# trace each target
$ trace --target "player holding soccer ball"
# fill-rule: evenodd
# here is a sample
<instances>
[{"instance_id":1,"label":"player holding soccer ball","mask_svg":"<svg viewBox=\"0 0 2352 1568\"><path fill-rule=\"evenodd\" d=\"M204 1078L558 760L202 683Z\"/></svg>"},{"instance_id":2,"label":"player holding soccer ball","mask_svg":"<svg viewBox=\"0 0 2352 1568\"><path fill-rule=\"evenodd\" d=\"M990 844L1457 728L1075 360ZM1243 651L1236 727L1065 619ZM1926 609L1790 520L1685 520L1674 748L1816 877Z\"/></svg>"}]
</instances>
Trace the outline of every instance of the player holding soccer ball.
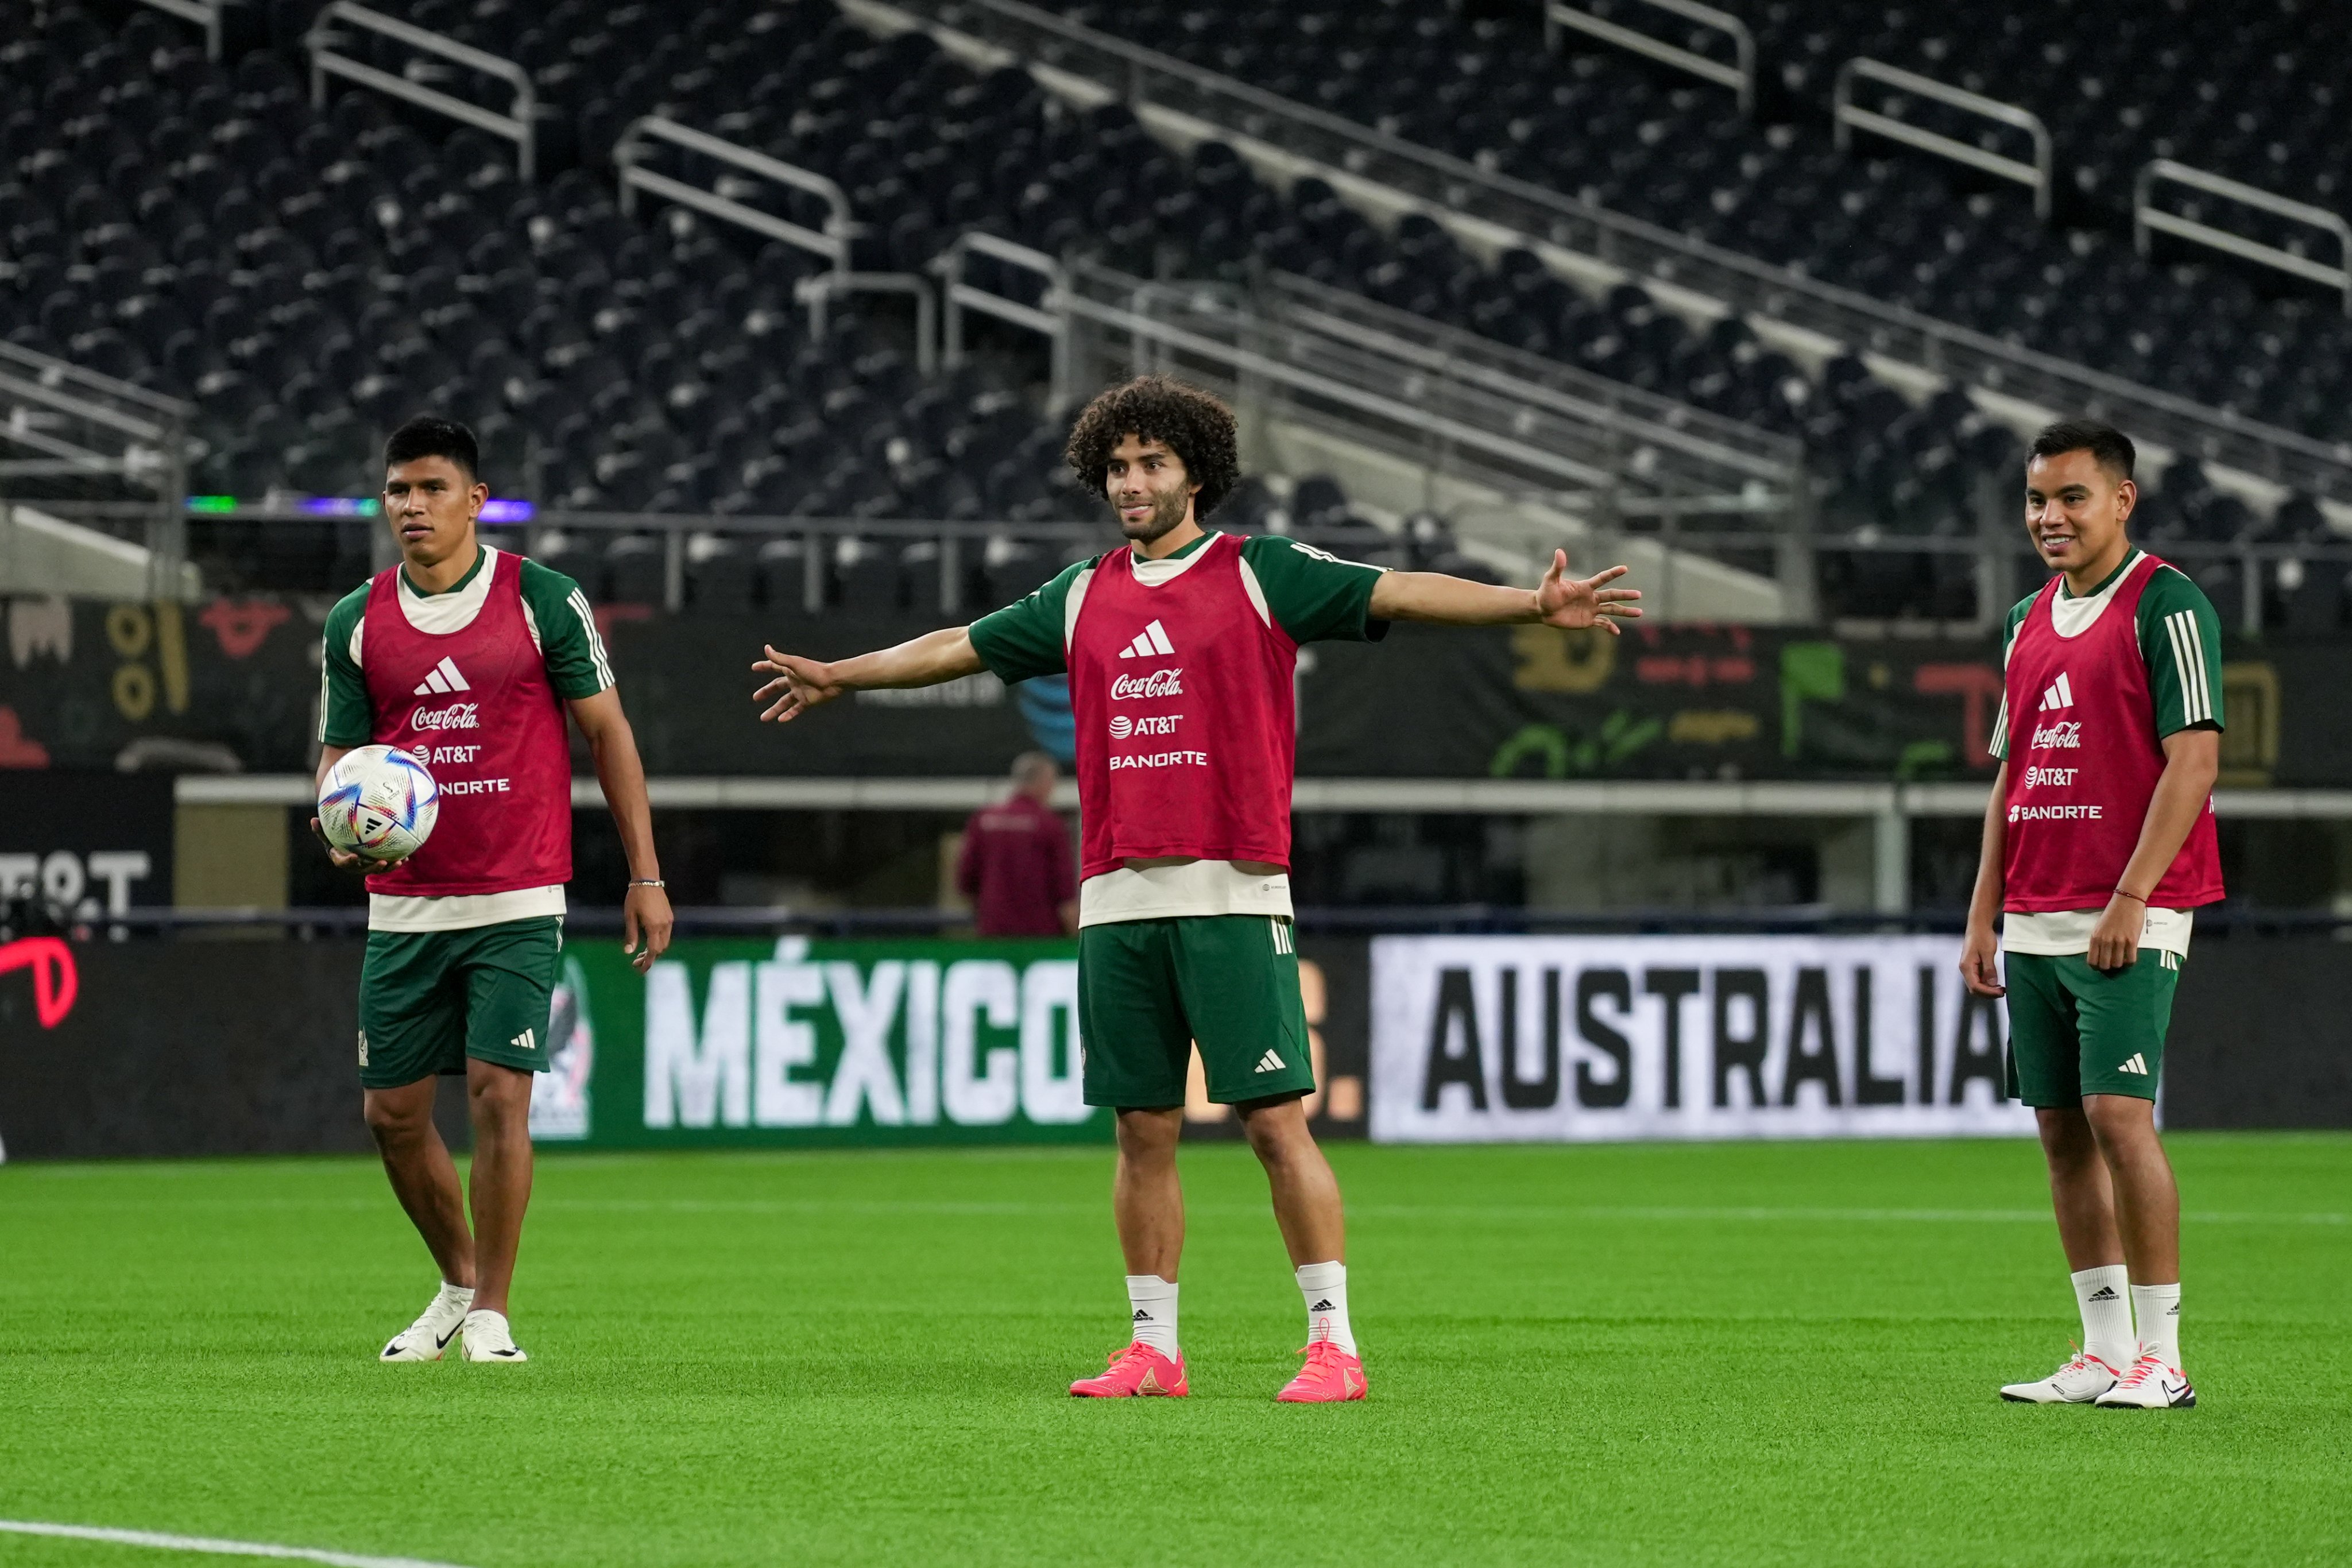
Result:
<instances>
[{"instance_id":1,"label":"player holding soccer ball","mask_svg":"<svg viewBox=\"0 0 2352 1568\"><path fill-rule=\"evenodd\" d=\"M1211 1100L1234 1105L1269 1178L1274 1207L1307 1313L1307 1364L1276 1396L1286 1403L1362 1399L1367 1385L1349 1319L1340 1193L1300 1104L1312 1084L1287 883L1295 741L1293 675L1297 646L1311 640L1379 640L1391 621L1617 629L1639 593L1608 586L1625 568L1572 580L1562 551L1533 591L1348 563L1279 536L1244 538L1200 527L1237 480L1234 417L1205 392L1148 376L1104 392L1080 415L1066 451L1070 469L1113 508L1128 545L1069 568L1024 600L971 624L831 664L766 649L763 718L783 721L852 690L926 686L990 669L1008 682L1067 672L1076 722L1083 829L1078 968L1085 1101L1116 1109L1118 1158L1112 1206L1127 1267L1132 1342L1070 1392L1084 1396L1184 1396L1189 1383L1177 1336L1177 1274L1186 1223L1175 1162L1191 1051L1197 1041Z\"/></svg>"},{"instance_id":2,"label":"player holding soccer ball","mask_svg":"<svg viewBox=\"0 0 2352 1568\"><path fill-rule=\"evenodd\" d=\"M2223 897L2211 804L2222 723L2220 621L2205 594L2180 571L2133 547L2125 529L2137 498L2132 443L2105 424L2064 421L2038 434L2027 462L2026 523L2036 550L2058 576L2011 613L2005 695L1991 748L2003 759L1989 805L1961 968L1971 991L2010 998L2009 1092L2034 1107L2084 1336L2077 1354L2048 1377L2001 1388L2011 1401L2162 1409L2196 1404L2178 1345L2180 1286L2178 1191L2153 1120L2166 1032L2196 907Z\"/></svg>"},{"instance_id":3,"label":"player holding soccer ball","mask_svg":"<svg viewBox=\"0 0 2352 1568\"><path fill-rule=\"evenodd\" d=\"M365 1114L394 1191L440 1268L442 1288L423 1313L380 1352L385 1362L436 1361L459 1333L467 1362L523 1362L505 1314L533 1167L528 1122L533 1074L549 1065L548 1029L571 864L571 763L564 709L585 735L629 861L624 937L641 972L668 946L672 921L655 852L642 767L586 598L569 578L478 541L475 521L487 497L472 433L451 421L420 415L388 438L383 506L404 558L336 604L325 626L320 779L352 748L375 742L422 761L439 783L438 820L422 848L404 861L368 862L329 845L338 866L369 870L369 935L360 986L358 1057ZM464 1073L474 1134L470 1228L454 1163L431 1118L438 1075Z\"/></svg>"}]
</instances>

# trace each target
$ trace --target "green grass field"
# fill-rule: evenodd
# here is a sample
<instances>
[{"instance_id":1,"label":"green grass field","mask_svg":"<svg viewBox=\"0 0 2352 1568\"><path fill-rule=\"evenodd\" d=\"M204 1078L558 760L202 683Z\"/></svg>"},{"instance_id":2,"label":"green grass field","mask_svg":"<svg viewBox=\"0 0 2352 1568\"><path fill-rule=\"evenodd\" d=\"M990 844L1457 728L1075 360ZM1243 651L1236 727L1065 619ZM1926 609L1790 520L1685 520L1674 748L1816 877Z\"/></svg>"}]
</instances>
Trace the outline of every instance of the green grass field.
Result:
<instances>
[{"instance_id":1,"label":"green grass field","mask_svg":"<svg viewBox=\"0 0 2352 1568\"><path fill-rule=\"evenodd\" d=\"M1270 1403L1301 1342L1301 1308L1246 1151L1202 1145L1186 1156L1192 1221L1181 1318L1194 1394L1188 1401L1074 1402L1062 1390L1122 1340L1121 1266L1107 1218L1108 1151L543 1157L514 1312L528 1367L379 1366L373 1352L431 1293L431 1269L371 1163L334 1160L0 1167L0 1519L113 1526L473 1565L691 1564L863 1562L1921 1563L2336 1563L2352 1560L2352 1356L2340 1323L2352 1284L2352 1137L2196 1134L2171 1139L2189 1211L2183 1344L2201 1407L2158 1414L2003 1406L1995 1385L2054 1366L2075 1326L2034 1150L2013 1143L1334 1150L1351 1207L1351 1299L1373 1391L1365 1406L1297 1408ZM156 1550L0 1534L0 1563L159 1564Z\"/></svg>"}]
</instances>

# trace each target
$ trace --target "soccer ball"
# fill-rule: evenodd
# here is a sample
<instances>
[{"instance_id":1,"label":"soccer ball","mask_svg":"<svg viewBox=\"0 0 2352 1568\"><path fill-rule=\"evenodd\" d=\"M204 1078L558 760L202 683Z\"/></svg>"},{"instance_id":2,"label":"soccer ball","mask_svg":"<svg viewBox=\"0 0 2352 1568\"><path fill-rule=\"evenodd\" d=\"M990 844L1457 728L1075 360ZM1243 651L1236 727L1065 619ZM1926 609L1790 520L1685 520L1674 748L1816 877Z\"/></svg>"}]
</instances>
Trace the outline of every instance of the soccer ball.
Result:
<instances>
[{"instance_id":1,"label":"soccer ball","mask_svg":"<svg viewBox=\"0 0 2352 1568\"><path fill-rule=\"evenodd\" d=\"M321 831L330 845L371 861L394 861L412 855L425 843L437 820L439 789L425 767L408 754L381 744L353 748L336 762L323 782L317 805Z\"/></svg>"}]
</instances>

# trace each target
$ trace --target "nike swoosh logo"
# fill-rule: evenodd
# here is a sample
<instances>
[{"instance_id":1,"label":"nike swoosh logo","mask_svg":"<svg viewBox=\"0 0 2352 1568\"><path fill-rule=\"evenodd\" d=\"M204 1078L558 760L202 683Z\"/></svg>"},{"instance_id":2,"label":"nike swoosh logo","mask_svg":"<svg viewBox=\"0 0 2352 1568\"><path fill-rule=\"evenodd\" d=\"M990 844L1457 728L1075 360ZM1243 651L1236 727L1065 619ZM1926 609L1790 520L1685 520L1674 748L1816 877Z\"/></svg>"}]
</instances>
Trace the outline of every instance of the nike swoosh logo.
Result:
<instances>
[{"instance_id":1,"label":"nike swoosh logo","mask_svg":"<svg viewBox=\"0 0 2352 1568\"><path fill-rule=\"evenodd\" d=\"M436 1349L445 1349L449 1343L460 1332L462 1325L462 1319L460 1323L452 1327L448 1333L436 1338Z\"/></svg>"}]
</instances>

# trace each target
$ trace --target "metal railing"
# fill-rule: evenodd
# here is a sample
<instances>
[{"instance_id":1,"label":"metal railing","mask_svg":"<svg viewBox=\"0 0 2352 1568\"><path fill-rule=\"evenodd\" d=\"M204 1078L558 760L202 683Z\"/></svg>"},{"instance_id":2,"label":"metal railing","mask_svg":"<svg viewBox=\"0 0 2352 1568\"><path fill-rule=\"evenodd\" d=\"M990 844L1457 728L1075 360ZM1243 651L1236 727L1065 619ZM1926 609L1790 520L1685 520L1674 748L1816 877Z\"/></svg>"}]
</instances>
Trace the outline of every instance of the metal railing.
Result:
<instances>
[{"instance_id":1,"label":"metal railing","mask_svg":"<svg viewBox=\"0 0 2352 1568\"><path fill-rule=\"evenodd\" d=\"M836 277L852 275L854 240L860 231L845 193L836 183L817 173L656 115L632 120L613 147L612 157L618 173L618 202L623 214L635 214L638 192L642 191L818 256L830 263ZM825 204L828 214L820 231L644 166L650 142L668 143L775 184L813 195Z\"/></svg>"},{"instance_id":2,"label":"metal railing","mask_svg":"<svg viewBox=\"0 0 2352 1568\"><path fill-rule=\"evenodd\" d=\"M149 7L197 26L204 30L207 58L217 62L222 57L224 16L226 0L142 0Z\"/></svg>"},{"instance_id":3,"label":"metal railing","mask_svg":"<svg viewBox=\"0 0 2352 1568\"><path fill-rule=\"evenodd\" d=\"M1690 0L1634 0L1638 4L1725 34L1732 40L1736 63L1731 65L1559 0L1548 0L1543 11L1547 47L1557 51L1559 29L1568 27L1651 58L1704 80L1735 89L1741 116L1753 117L1756 99L1756 46L1752 32L1738 16Z\"/></svg>"},{"instance_id":4,"label":"metal railing","mask_svg":"<svg viewBox=\"0 0 2352 1568\"><path fill-rule=\"evenodd\" d=\"M1628 462L1644 446L1670 467L1690 473L1703 490L1738 489L1759 480L1789 495L1801 484L1803 449L1800 442L1563 362L1293 274L1276 273L1268 276L1263 303L1284 319L1338 336L1377 339L1387 353L1444 374L1497 386L1604 429L1627 446Z\"/></svg>"},{"instance_id":5,"label":"metal railing","mask_svg":"<svg viewBox=\"0 0 2352 1568\"><path fill-rule=\"evenodd\" d=\"M2032 188L2036 216L2046 222L2050 218L2053 184L2053 141L2045 123L2032 111L1867 57L1848 60L1837 74L1833 93L1834 141L1840 151L1849 150L1854 130L1867 131ZM1856 80L1874 82L2028 133L2033 144L2033 158L2029 163L1910 123L1895 115L1860 107L1852 102Z\"/></svg>"},{"instance_id":6,"label":"metal railing","mask_svg":"<svg viewBox=\"0 0 2352 1568\"><path fill-rule=\"evenodd\" d=\"M1057 411L1071 402L1076 392L1071 368L1068 322L1059 307L1067 284L1063 263L1046 253L977 230L964 233L933 260L930 267L941 280L943 294L941 361L950 369L963 362L966 352L963 314L969 310L1043 335L1052 347L1049 407ZM971 256L981 256L1041 280L1041 304L1033 306L990 292L966 280L966 264Z\"/></svg>"},{"instance_id":7,"label":"metal railing","mask_svg":"<svg viewBox=\"0 0 2352 1568\"><path fill-rule=\"evenodd\" d=\"M526 183L535 178L537 97L533 82L523 66L346 0L335 0L320 11L303 40L311 62L311 96L314 108L325 107L327 78L341 77L510 141L518 149L518 173ZM509 84L515 91L511 110L504 116L457 97L339 52L338 23L378 35L411 48Z\"/></svg>"},{"instance_id":8,"label":"metal railing","mask_svg":"<svg viewBox=\"0 0 2352 1568\"><path fill-rule=\"evenodd\" d=\"M2342 294L2345 314L2352 316L2352 225L2337 213L2276 195L2263 189L2166 159L2158 159L2142 167L2135 182L2133 210L2135 246L2143 257L2149 256L2153 233L2163 233L2332 287ZM2331 267L2287 249L2154 206L2152 197L2158 183L2183 186L2320 230L2336 240L2339 264Z\"/></svg>"},{"instance_id":9,"label":"metal railing","mask_svg":"<svg viewBox=\"0 0 2352 1568\"><path fill-rule=\"evenodd\" d=\"M813 330L822 337L829 307L837 297L861 293L911 296L915 302L918 366L927 376L936 368L937 309L929 282L917 274L855 270L855 243L865 228L855 219L845 193L836 182L814 172L656 115L632 120L613 147L621 211L634 216L641 192L818 256L830 264L831 270L795 285L795 299L809 310ZM734 199L722 190L706 189L645 165L656 143L667 144L726 165L748 176L816 197L828 210L821 231Z\"/></svg>"},{"instance_id":10,"label":"metal railing","mask_svg":"<svg viewBox=\"0 0 2352 1568\"><path fill-rule=\"evenodd\" d=\"M1423 210L1478 219L1527 239L1582 253L1613 267L1704 294L1743 314L1777 320L1979 387L2115 423L2137 439L2325 497L2352 501L2352 444L2329 444L1938 319L1476 165L1012 0L892 0L899 15L960 39L1085 79L1139 108L1180 112L1231 139L1320 171L1344 191L1358 182L1372 182Z\"/></svg>"},{"instance_id":11,"label":"metal railing","mask_svg":"<svg viewBox=\"0 0 2352 1568\"><path fill-rule=\"evenodd\" d=\"M187 476L192 456L190 431L195 411L191 405L13 344L0 343L0 501L26 501L63 514L74 501L94 504L108 520L140 530L148 554L150 591L157 597L179 597L185 553Z\"/></svg>"}]
</instances>

